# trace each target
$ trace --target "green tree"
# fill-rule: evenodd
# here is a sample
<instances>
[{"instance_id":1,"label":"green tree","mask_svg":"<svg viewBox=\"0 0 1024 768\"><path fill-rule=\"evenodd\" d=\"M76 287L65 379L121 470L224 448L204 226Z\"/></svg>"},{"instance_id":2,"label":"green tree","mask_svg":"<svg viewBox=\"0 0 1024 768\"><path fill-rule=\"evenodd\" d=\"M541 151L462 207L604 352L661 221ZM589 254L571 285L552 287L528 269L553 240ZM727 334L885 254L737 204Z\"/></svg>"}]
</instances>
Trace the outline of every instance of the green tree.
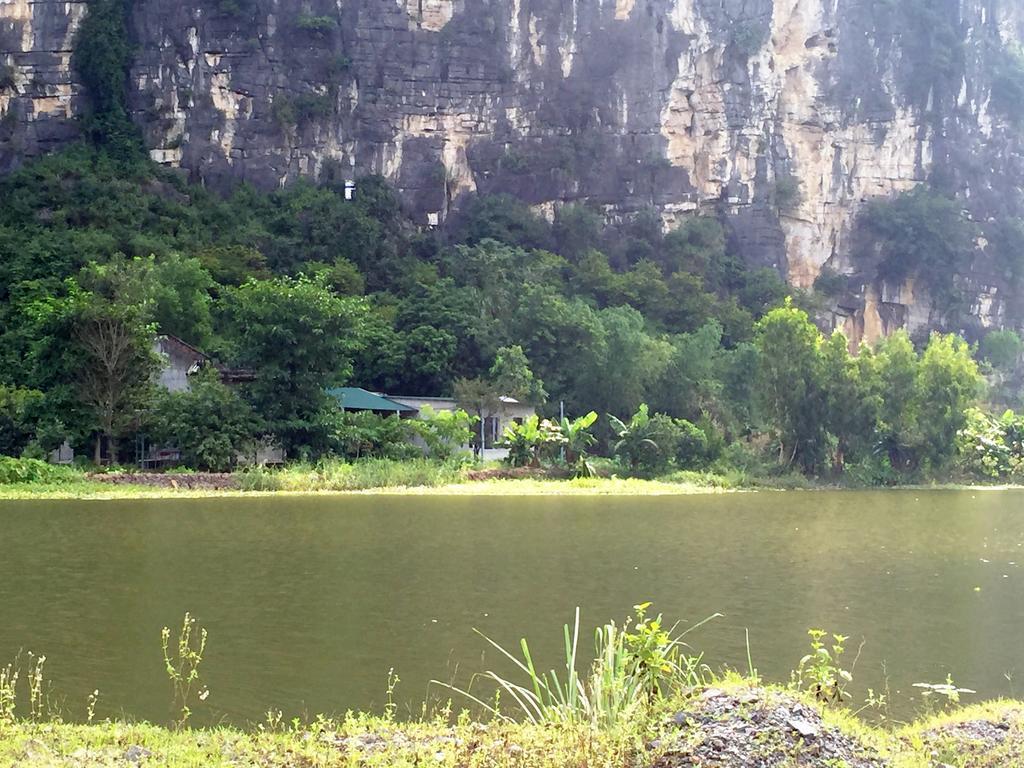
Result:
<instances>
[{"instance_id":1,"label":"green tree","mask_svg":"<svg viewBox=\"0 0 1024 768\"><path fill-rule=\"evenodd\" d=\"M628 307L615 307L603 310L597 314L598 332L593 341L573 365L575 377L572 387L580 405L608 412L619 409L635 409L645 400L663 374L671 354L671 345L663 339L653 337L647 332L643 316L635 309Z\"/></svg>"},{"instance_id":2,"label":"green tree","mask_svg":"<svg viewBox=\"0 0 1024 768\"><path fill-rule=\"evenodd\" d=\"M127 82L132 60L132 46L129 39L127 19L129 4L126 0L91 0L88 5L88 11L77 32L74 47L73 64L88 92L91 107L84 124L91 139L121 161L139 160L142 144L139 134L130 118L127 102Z\"/></svg>"},{"instance_id":3,"label":"green tree","mask_svg":"<svg viewBox=\"0 0 1024 768\"><path fill-rule=\"evenodd\" d=\"M36 389L27 389L23 387L11 387L0 384L0 456L20 456L37 436L41 415L45 408L46 395Z\"/></svg>"},{"instance_id":4,"label":"green tree","mask_svg":"<svg viewBox=\"0 0 1024 768\"><path fill-rule=\"evenodd\" d=\"M458 406L472 416L479 428L479 440L476 449L482 451L485 443L483 430L486 418L497 411L501 405L501 394L492 381L478 377L471 379L457 379L454 384L454 395Z\"/></svg>"},{"instance_id":5,"label":"green tree","mask_svg":"<svg viewBox=\"0 0 1024 768\"><path fill-rule=\"evenodd\" d=\"M696 419L704 412L722 413L722 382L720 376L723 356L727 354L722 346L723 332L722 326L716 321L710 321L695 332L672 337L672 350L663 375L657 382L654 401L659 410L674 416Z\"/></svg>"},{"instance_id":6,"label":"green tree","mask_svg":"<svg viewBox=\"0 0 1024 768\"><path fill-rule=\"evenodd\" d=\"M1016 332L1008 329L989 332L983 339L980 346L981 357L999 371L1003 373L1013 372L1018 366L1024 353L1024 342Z\"/></svg>"},{"instance_id":7,"label":"green tree","mask_svg":"<svg viewBox=\"0 0 1024 768\"><path fill-rule=\"evenodd\" d=\"M955 453L957 433L966 425L965 411L978 399L982 381L977 365L966 342L958 336L935 333L921 357L916 390L919 411L927 416L921 419L922 451L924 459L932 469L940 469L950 461Z\"/></svg>"},{"instance_id":8,"label":"green tree","mask_svg":"<svg viewBox=\"0 0 1024 768\"><path fill-rule=\"evenodd\" d=\"M349 459L375 458L406 459L419 455L419 450L407 440L413 430L413 423L402 419L396 414L384 416L369 411L355 412L344 412L335 407L326 407L318 420L328 432L328 443L332 450Z\"/></svg>"},{"instance_id":9,"label":"green tree","mask_svg":"<svg viewBox=\"0 0 1024 768\"><path fill-rule=\"evenodd\" d=\"M91 415L92 426L95 432L94 460L98 465L102 459L102 439L106 438L110 460L118 461L120 439L137 426L152 398L155 376L160 366L153 345L155 329L140 307L93 295L82 295L77 314L74 339L79 355L76 380L79 399Z\"/></svg>"},{"instance_id":10,"label":"green tree","mask_svg":"<svg viewBox=\"0 0 1024 768\"><path fill-rule=\"evenodd\" d=\"M871 350L865 350L863 361L850 355L848 339L837 330L821 347L822 381L827 417L827 429L835 440L833 466L836 472L842 472L847 461L854 453L865 454L870 451L876 436L879 402L872 377L874 368L869 361Z\"/></svg>"},{"instance_id":11,"label":"green tree","mask_svg":"<svg viewBox=\"0 0 1024 768\"><path fill-rule=\"evenodd\" d=\"M499 349L489 373L489 377L497 391L531 405L543 405L548 398L541 380L536 377L530 367L529 361L521 346L513 345Z\"/></svg>"},{"instance_id":12,"label":"green tree","mask_svg":"<svg viewBox=\"0 0 1024 768\"><path fill-rule=\"evenodd\" d=\"M787 301L786 305L771 311L758 323L756 340L760 364L758 372L759 396L764 413L778 439L780 462L786 465L796 463L808 471L816 469L824 458L827 446L827 404L823 384L823 373L820 349L822 341L820 333L805 313Z\"/></svg>"},{"instance_id":13,"label":"green tree","mask_svg":"<svg viewBox=\"0 0 1024 768\"><path fill-rule=\"evenodd\" d=\"M919 358L907 333L901 330L879 342L875 348L874 361L877 371L875 382L877 396L880 404L879 419L879 438L878 448L888 455L892 468L899 470L908 470L916 467L919 457L918 450L922 438L919 430L920 403L917 393Z\"/></svg>"},{"instance_id":14,"label":"green tree","mask_svg":"<svg viewBox=\"0 0 1024 768\"><path fill-rule=\"evenodd\" d=\"M249 282L226 291L223 301L231 350L235 363L255 371L255 380L245 388L254 410L289 453L318 455L327 450L327 437L320 416L328 411L327 388L344 384L351 372L353 355L362 347L362 321L368 311L362 299L336 296L320 279L301 277Z\"/></svg>"},{"instance_id":15,"label":"green tree","mask_svg":"<svg viewBox=\"0 0 1024 768\"><path fill-rule=\"evenodd\" d=\"M236 464L239 456L257 435L257 420L249 405L232 389L224 385L215 369L209 368L190 378L190 390L174 393L166 392L156 400L149 418L152 440L158 444L178 447L185 464L190 467L217 472L230 471Z\"/></svg>"},{"instance_id":16,"label":"green tree","mask_svg":"<svg viewBox=\"0 0 1024 768\"><path fill-rule=\"evenodd\" d=\"M961 204L924 187L919 188L890 199L870 202L859 216L858 223L861 230L858 258L865 263L877 263L879 275L885 279L901 282L909 278L920 278L940 313L945 314L962 309L963 298L956 279L965 272L971 261L975 246L976 229L963 212Z\"/></svg>"}]
</instances>

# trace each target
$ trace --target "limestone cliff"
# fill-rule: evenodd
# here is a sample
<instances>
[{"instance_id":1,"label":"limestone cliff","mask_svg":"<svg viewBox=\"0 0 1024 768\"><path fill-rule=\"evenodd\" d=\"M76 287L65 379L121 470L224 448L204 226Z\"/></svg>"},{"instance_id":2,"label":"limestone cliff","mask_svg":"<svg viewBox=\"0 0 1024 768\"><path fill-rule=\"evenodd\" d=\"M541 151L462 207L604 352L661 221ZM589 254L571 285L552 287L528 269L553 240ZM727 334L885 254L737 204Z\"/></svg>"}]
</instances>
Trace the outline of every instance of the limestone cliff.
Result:
<instances>
[{"instance_id":1,"label":"limestone cliff","mask_svg":"<svg viewBox=\"0 0 1024 768\"><path fill-rule=\"evenodd\" d=\"M546 212L565 202L584 200L604 208L611 219L653 205L669 224L696 210L721 214L748 261L778 267L796 287L810 287L824 265L862 279L834 308L834 320L856 339L876 337L902 324L917 329L936 323L929 302L912 284L888 285L861 273L851 256L854 217L865 200L907 190L940 171L977 220L1007 215L1019 207L1024 164L1020 129L990 103L998 59L1023 38L1024 4L1019 0L917 0L953 37L936 40L935 28L914 31L900 15L902 0L133 0L129 22L136 47L130 75L129 104L154 158L219 188L243 179L268 188L305 176L383 174L397 185L421 224L444 219L466 191L514 193ZM84 95L71 68L72 41L87 4L46 0L0 0L0 169L71 138ZM980 243L970 280L978 299L973 311L983 324L1002 323L1008 301Z\"/></svg>"}]
</instances>

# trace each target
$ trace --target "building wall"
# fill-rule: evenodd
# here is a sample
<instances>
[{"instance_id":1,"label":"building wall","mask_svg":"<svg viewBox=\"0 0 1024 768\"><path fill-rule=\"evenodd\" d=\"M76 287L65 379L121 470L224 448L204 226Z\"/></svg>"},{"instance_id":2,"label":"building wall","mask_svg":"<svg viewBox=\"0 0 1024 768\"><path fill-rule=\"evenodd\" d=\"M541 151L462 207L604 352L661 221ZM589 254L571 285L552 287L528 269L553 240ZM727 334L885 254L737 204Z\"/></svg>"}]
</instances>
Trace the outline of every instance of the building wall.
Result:
<instances>
[{"instance_id":1,"label":"building wall","mask_svg":"<svg viewBox=\"0 0 1024 768\"><path fill-rule=\"evenodd\" d=\"M207 359L202 354L184 344L167 337L162 337L155 340L154 349L165 361L158 378L158 385L171 392L189 391L190 387L188 379L189 372L195 366Z\"/></svg>"}]
</instances>

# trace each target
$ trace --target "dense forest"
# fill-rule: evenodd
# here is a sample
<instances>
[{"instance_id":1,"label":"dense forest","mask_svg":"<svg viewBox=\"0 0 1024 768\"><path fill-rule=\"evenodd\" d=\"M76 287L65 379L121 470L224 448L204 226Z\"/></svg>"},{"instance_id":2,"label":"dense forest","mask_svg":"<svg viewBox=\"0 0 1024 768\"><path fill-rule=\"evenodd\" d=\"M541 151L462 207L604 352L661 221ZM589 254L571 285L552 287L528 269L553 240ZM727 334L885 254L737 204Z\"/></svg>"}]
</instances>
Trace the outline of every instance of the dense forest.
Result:
<instances>
[{"instance_id":1,"label":"dense forest","mask_svg":"<svg viewBox=\"0 0 1024 768\"><path fill-rule=\"evenodd\" d=\"M259 437L280 444L292 458L357 455L389 454L399 442L382 421L371 440L352 440L356 426L326 391L343 383L396 394L457 395L467 408L496 391L532 401L543 414L614 414L657 451L642 452L647 472L670 465L711 467L718 462L841 473L847 468L871 484L943 469L955 458L959 435L1004 452L978 470L987 476L1006 476L1024 463L1017 417L986 417L977 404L996 414L1019 405L1024 369L1021 338L1012 330L994 330L970 340L941 335L912 339L901 333L853 356L844 337L823 335L827 305L846 290L847 276L825 271L811 292L793 292L774 269L750 269L716 215L693 216L667 234L655 209L611 220L583 203L558 208L550 221L510 196L468 196L441 229L414 227L393 190L380 177L361 178L350 200L340 169L328 167L319 179L267 193L244 185L221 197L148 160L124 98L129 51L120 2L93 2L76 42L75 65L92 98L81 143L36 160L0 181L0 453L40 457L64 441L112 461L131 460L132 437L188 444L187 462L197 467L230 468L241 446ZM937 180L914 191L866 205L857 223L857 259L883 277L922 279L945 318L961 317L969 298L959 282L982 232ZM156 392L154 338L171 334L207 352L223 370L246 371L243 384L228 387L215 376L199 376L190 394ZM987 222L984 231L1005 280L1019 294L1024 277L1024 228L1016 218ZM602 418L595 429L606 451L623 442L611 420ZM775 191L779 207L801 194L796 185Z\"/></svg>"},{"instance_id":2,"label":"dense forest","mask_svg":"<svg viewBox=\"0 0 1024 768\"><path fill-rule=\"evenodd\" d=\"M706 466L718 461L749 462L764 455L815 474L852 465L872 483L946 466L955 454L957 433L968 425L967 409L982 396L1001 408L1015 405L1022 375L1020 338L1012 331L992 332L974 349L951 335L912 340L901 333L852 357L844 337L824 337L812 321L821 303L820 292L793 295L774 271L748 270L714 217L695 217L667 235L653 213L610 225L586 206L566 206L549 222L510 197L473 198L444 230L421 230L408 223L395 196L381 179L360 179L354 199L346 200L343 183L300 184L267 195L245 186L223 199L137 157L127 162L96 146L81 145L35 162L0 183L0 372L0 451L38 456L67 438L86 450L102 435L128 459L134 434L173 441L187 432L194 465L223 467L245 441L263 435L283 444L293 458L346 455L352 425L325 392L344 383L395 393L448 395L499 386L553 414L563 401L568 413L611 413L627 419L644 404L657 415L645 429L664 449L647 463ZM169 333L203 349L224 366L255 372L253 381L231 389L210 376L186 395L158 395L153 389L155 335ZM930 219L920 192L870 209L905 221L887 231L892 244L911 226L950 228L949 216ZM699 430L701 450L680 449L680 435ZM611 426L602 418L597 433L611 442ZM390 451L384 440L363 454ZM993 384L983 393L979 369ZM887 258L900 263L891 243Z\"/></svg>"}]
</instances>

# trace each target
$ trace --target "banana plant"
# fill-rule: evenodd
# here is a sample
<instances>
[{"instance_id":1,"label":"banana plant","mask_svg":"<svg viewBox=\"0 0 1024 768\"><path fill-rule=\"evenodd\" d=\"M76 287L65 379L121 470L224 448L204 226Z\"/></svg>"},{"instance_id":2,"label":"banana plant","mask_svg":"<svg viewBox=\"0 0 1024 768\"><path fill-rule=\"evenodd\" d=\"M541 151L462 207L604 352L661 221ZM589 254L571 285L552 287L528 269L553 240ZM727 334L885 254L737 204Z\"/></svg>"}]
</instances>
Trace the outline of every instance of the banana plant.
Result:
<instances>
[{"instance_id":1,"label":"banana plant","mask_svg":"<svg viewBox=\"0 0 1024 768\"><path fill-rule=\"evenodd\" d=\"M520 424L513 423L507 427L503 434L501 445L509 449L508 463L514 467L539 466L542 451L565 444L565 439L560 426L547 420L542 421L535 415L526 419Z\"/></svg>"},{"instance_id":2,"label":"banana plant","mask_svg":"<svg viewBox=\"0 0 1024 768\"><path fill-rule=\"evenodd\" d=\"M661 453L661 449L655 439L657 435L657 426L651 418L647 404L641 404L638 410L627 423L609 413L608 418L617 439L613 447L615 455L626 461L634 472L644 465L649 464Z\"/></svg>"},{"instance_id":3,"label":"banana plant","mask_svg":"<svg viewBox=\"0 0 1024 768\"><path fill-rule=\"evenodd\" d=\"M599 414L592 411L584 416L574 419L563 417L559 424L565 447L565 459L568 464L574 467L577 476L593 476L595 472L593 467L587 459L587 452L597 442L595 436L589 431L596 422Z\"/></svg>"},{"instance_id":4,"label":"banana plant","mask_svg":"<svg viewBox=\"0 0 1024 768\"><path fill-rule=\"evenodd\" d=\"M538 417L534 415L526 419L520 424L514 423L509 425L504 431L501 445L509 449L508 463L514 467L522 467L531 465L535 463L537 451L541 443L542 437Z\"/></svg>"}]
</instances>

